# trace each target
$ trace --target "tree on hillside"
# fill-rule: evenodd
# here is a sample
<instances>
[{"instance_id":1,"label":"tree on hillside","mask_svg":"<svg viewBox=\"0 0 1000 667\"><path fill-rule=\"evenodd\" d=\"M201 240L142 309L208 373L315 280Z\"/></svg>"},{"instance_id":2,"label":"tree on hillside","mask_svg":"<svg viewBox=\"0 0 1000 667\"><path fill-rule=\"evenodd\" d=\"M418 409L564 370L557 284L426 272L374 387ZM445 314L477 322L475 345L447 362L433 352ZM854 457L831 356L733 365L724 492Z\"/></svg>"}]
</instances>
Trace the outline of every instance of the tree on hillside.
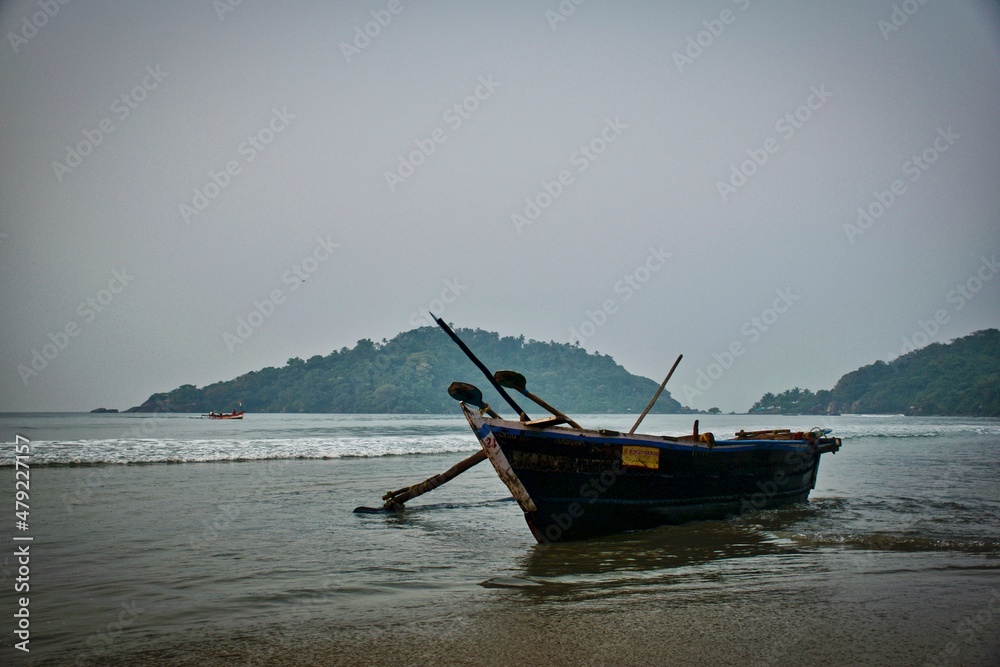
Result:
<instances>
[{"instance_id":1,"label":"tree on hillside","mask_svg":"<svg viewBox=\"0 0 1000 667\"><path fill-rule=\"evenodd\" d=\"M821 390L813 396L806 390L792 389L777 395L768 392L753 406L752 411L853 413L931 415L1000 416L1000 330L990 329L974 333L946 344L934 343L889 362L878 361L844 375L831 390Z\"/></svg>"},{"instance_id":2,"label":"tree on hillside","mask_svg":"<svg viewBox=\"0 0 1000 667\"><path fill-rule=\"evenodd\" d=\"M466 356L437 327L424 327L402 333L379 344L363 338L352 349L342 348L325 356L314 355L305 361L297 357L290 358L282 368L269 367L199 389L191 385L153 396L133 411L204 411L241 401L249 412L424 413L452 413L457 407L446 391L452 381L465 381L480 385L488 402L501 412L508 408ZM489 368L518 370L527 377L531 390L562 410L578 413L637 412L643 409L658 385L652 380L631 374L607 355L589 354L584 349L566 344L528 340L523 337L503 337L492 331L461 329L459 335ZM680 412L681 406L666 391L653 410L657 412Z\"/></svg>"}]
</instances>

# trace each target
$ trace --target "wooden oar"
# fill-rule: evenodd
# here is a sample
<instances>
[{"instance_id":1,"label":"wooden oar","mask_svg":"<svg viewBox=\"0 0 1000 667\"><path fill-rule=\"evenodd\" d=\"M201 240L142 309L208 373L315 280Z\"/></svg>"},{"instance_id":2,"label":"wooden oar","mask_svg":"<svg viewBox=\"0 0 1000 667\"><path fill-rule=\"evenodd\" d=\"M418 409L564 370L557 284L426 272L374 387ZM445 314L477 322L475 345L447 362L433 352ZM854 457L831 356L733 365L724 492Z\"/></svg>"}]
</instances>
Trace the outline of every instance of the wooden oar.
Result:
<instances>
[{"instance_id":1,"label":"wooden oar","mask_svg":"<svg viewBox=\"0 0 1000 667\"><path fill-rule=\"evenodd\" d=\"M526 378L521 374L515 371L507 370L501 370L494 373L495 380L501 385L507 388L514 389L554 415L564 420L573 427L579 429L583 429L580 425L563 413L550 405L539 397L526 389Z\"/></svg>"},{"instance_id":2,"label":"wooden oar","mask_svg":"<svg viewBox=\"0 0 1000 667\"><path fill-rule=\"evenodd\" d=\"M485 460L487 456L484 450L480 449L473 455L459 462L444 472L429 478L417 484L386 493L382 498L385 502L381 508L375 508L362 506L355 508L354 513L377 513L387 511L399 511L404 509L404 503L414 498L424 494L438 487L472 467ZM453 382L448 388L448 393L456 400L476 406L494 418L500 417L484 402L481 390L471 384L459 382Z\"/></svg>"},{"instance_id":3,"label":"wooden oar","mask_svg":"<svg viewBox=\"0 0 1000 667\"><path fill-rule=\"evenodd\" d=\"M482 392L476 387L468 383L458 382L452 382L449 386L447 391L451 397L458 401L472 405L487 413L493 418L499 418L498 414L490 408L488 404L484 402Z\"/></svg>"},{"instance_id":4,"label":"wooden oar","mask_svg":"<svg viewBox=\"0 0 1000 667\"><path fill-rule=\"evenodd\" d=\"M683 355L679 355L665 378L655 393L652 399L630 430L628 431L628 435L632 435L644 418L652 408L681 360Z\"/></svg>"}]
</instances>

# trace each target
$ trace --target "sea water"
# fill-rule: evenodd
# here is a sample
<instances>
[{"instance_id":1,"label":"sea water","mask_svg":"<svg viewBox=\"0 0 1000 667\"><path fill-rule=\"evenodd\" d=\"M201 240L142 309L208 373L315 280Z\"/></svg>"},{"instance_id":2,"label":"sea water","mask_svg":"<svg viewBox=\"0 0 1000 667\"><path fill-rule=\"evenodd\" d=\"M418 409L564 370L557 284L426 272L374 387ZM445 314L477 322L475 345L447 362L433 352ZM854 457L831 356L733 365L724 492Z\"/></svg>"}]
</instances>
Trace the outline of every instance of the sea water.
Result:
<instances>
[{"instance_id":1,"label":"sea water","mask_svg":"<svg viewBox=\"0 0 1000 667\"><path fill-rule=\"evenodd\" d=\"M744 429L829 427L844 442L840 453L824 456L809 504L552 546L535 544L516 505L487 462L392 514L353 514L357 505L379 506L382 493L423 480L475 452L479 446L461 415L247 415L243 421L214 421L191 415L0 414L0 490L9 514L0 523L1 663L69 665L356 664L828 664L1000 665L1000 420L887 416L798 417L702 416L700 428L722 438ZM639 430L659 434L691 432L691 416L651 415ZM632 415L577 416L584 426L628 430ZM30 489L15 508L17 472L30 476ZM28 440L30 452L15 469L15 440ZM28 641L17 635L26 608ZM28 564L18 561L26 545Z\"/></svg>"}]
</instances>

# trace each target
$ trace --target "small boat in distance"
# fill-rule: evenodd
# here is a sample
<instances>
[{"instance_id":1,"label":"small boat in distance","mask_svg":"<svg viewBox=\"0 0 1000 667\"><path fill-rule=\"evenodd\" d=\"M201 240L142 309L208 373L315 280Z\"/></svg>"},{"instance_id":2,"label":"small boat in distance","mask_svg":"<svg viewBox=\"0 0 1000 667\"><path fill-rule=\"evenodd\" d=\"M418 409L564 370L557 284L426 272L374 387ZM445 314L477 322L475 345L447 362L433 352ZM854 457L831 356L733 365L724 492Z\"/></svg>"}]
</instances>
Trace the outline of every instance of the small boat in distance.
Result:
<instances>
[{"instance_id":1,"label":"small boat in distance","mask_svg":"<svg viewBox=\"0 0 1000 667\"><path fill-rule=\"evenodd\" d=\"M229 420L242 420L246 410L237 411L235 408L231 413L225 413L212 411L204 416L210 419Z\"/></svg>"}]
</instances>

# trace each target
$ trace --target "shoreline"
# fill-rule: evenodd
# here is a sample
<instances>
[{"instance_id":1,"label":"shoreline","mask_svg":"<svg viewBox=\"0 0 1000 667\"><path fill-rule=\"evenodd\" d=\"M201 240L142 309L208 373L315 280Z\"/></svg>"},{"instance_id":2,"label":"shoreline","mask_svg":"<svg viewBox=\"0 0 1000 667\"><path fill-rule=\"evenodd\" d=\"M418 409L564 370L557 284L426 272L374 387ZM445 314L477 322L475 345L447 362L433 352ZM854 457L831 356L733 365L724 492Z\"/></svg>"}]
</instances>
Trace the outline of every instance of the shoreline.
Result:
<instances>
[{"instance_id":1,"label":"shoreline","mask_svg":"<svg viewBox=\"0 0 1000 667\"><path fill-rule=\"evenodd\" d=\"M289 624L278 623L204 634L194 630L186 636L156 639L151 646L131 651L111 651L83 664L122 665L272 665L276 666L386 664L497 665L745 665L912 665L937 664L996 665L1000 648L1000 590L994 568L984 568L981 574L993 573L993 583L971 583L968 572L937 576L933 615L916 608L900 614L900 606L918 602L925 585L918 574L872 570L855 574L853 582L840 577L842 570L797 577L795 589L763 588L741 594L705 583L695 592L678 588L677 595L598 590L576 597L564 591L566 584L537 584L443 595L435 612L419 604L397 606L381 620L346 621L317 615L310 620ZM985 611L993 619L972 636L962 626ZM831 558L851 567L841 554L831 553ZM63 664L58 655L50 664ZM874 599L869 588L881 592Z\"/></svg>"}]
</instances>

